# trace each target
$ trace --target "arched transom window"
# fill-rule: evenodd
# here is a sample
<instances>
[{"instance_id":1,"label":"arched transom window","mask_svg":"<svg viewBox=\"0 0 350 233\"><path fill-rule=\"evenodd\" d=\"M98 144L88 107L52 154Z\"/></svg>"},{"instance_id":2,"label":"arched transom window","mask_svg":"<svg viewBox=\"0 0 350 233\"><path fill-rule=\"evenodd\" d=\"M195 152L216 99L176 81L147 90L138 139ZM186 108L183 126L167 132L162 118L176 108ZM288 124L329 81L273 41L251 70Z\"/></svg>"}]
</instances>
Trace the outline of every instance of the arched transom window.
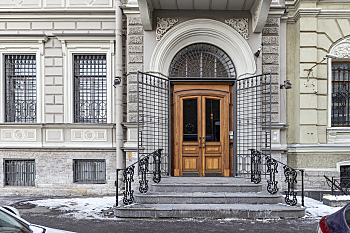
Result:
<instances>
[{"instance_id":1,"label":"arched transom window","mask_svg":"<svg viewBox=\"0 0 350 233\"><path fill-rule=\"evenodd\" d=\"M235 68L233 63L229 56L223 50L216 46L210 44L204 43L198 43L187 46L179 51L174 57L171 63L169 70L169 77L184 77L207 78L235 78Z\"/></svg>"}]
</instances>

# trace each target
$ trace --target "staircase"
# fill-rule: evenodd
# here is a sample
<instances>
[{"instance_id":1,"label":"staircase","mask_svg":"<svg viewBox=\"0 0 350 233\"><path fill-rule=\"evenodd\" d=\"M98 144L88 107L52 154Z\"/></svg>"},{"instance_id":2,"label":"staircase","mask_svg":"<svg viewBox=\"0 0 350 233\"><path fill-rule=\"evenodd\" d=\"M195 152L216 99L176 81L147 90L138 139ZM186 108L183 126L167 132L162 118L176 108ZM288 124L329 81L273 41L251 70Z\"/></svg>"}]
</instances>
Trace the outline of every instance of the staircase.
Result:
<instances>
[{"instance_id":1,"label":"staircase","mask_svg":"<svg viewBox=\"0 0 350 233\"><path fill-rule=\"evenodd\" d=\"M142 194L137 191L135 193L135 203L130 205L126 205L115 208L115 214L117 217L130 218L237 218L241 219L294 218L304 217L305 213L305 208L300 206L288 206L283 203L283 198L281 194L270 195L261 184L252 184L249 179L244 178L222 177L167 177L157 184L150 184L150 190L147 194Z\"/></svg>"}]
</instances>

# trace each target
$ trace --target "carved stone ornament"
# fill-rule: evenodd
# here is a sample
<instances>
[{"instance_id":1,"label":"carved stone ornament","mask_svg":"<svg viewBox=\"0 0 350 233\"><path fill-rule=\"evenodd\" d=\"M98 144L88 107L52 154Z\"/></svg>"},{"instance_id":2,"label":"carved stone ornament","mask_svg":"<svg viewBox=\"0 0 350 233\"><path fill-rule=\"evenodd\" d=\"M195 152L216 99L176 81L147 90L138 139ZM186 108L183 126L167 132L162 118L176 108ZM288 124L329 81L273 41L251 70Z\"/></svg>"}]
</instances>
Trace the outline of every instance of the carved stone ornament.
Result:
<instances>
[{"instance_id":1,"label":"carved stone ornament","mask_svg":"<svg viewBox=\"0 0 350 233\"><path fill-rule=\"evenodd\" d=\"M346 42L348 43L342 43L338 45L334 48L332 53L338 57L338 58L345 59L349 59L350 57L350 40L349 38Z\"/></svg>"},{"instance_id":2,"label":"carved stone ornament","mask_svg":"<svg viewBox=\"0 0 350 233\"><path fill-rule=\"evenodd\" d=\"M245 40L249 39L248 22L248 18L231 18L233 19L229 19L225 20L225 22L238 32Z\"/></svg>"},{"instance_id":3,"label":"carved stone ornament","mask_svg":"<svg viewBox=\"0 0 350 233\"><path fill-rule=\"evenodd\" d=\"M94 4L95 0L84 0L85 3L90 6L93 4Z\"/></svg>"},{"instance_id":4,"label":"carved stone ornament","mask_svg":"<svg viewBox=\"0 0 350 233\"><path fill-rule=\"evenodd\" d=\"M163 18L157 17L156 37L156 40L159 41L166 32L178 22L178 19L168 18Z\"/></svg>"},{"instance_id":5,"label":"carved stone ornament","mask_svg":"<svg viewBox=\"0 0 350 233\"><path fill-rule=\"evenodd\" d=\"M23 4L23 0L12 0L17 6L21 6Z\"/></svg>"}]
</instances>

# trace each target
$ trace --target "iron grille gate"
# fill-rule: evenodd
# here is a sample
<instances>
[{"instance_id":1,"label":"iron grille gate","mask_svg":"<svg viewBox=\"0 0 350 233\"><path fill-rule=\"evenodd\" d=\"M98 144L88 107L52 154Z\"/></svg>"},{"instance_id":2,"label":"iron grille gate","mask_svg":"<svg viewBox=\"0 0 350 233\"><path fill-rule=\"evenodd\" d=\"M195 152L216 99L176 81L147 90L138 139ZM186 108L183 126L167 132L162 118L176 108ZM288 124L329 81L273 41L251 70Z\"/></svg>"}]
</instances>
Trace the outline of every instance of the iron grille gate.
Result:
<instances>
[{"instance_id":1,"label":"iron grille gate","mask_svg":"<svg viewBox=\"0 0 350 233\"><path fill-rule=\"evenodd\" d=\"M159 149L161 149L161 171L162 175L169 175L170 136L169 137L170 130L170 83L168 79L141 72L138 72L137 81L137 94L138 102L137 100L138 112L138 159L142 158L150 154ZM155 166L154 158L150 155L149 160L149 173L153 173Z\"/></svg>"},{"instance_id":2,"label":"iron grille gate","mask_svg":"<svg viewBox=\"0 0 350 233\"><path fill-rule=\"evenodd\" d=\"M271 74L262 74L242 79L236 81L236 113L234 119L236 119L236 134L235 167L237 176L250 176L251 168L251 150L259 151L263 155L262 158L262 175L267 175L266 161L265 160L266 156L271 156ZM137 92L138 96L138 153L139 159L150 154L159 149L162 149L161 168L162 174L169 175L170 167L169 161L170 151L170 83L168 79L141 72L138 72ZM149 163L149 170L151 173L154 169L154 162L151 155Z\"/></svg>"},{"instance_id":3,"label":"iron grille gate","mask_svg":"<svg viewBox=\"0 0 350 233\"><path fill-rule=\"evenodd\" d=\"M237 91L236 96L237 100L236 111L237 122L236 125L236 138L237 142L236 155L236 175L248 177L251 173L251 154L253 150L257 151L263 155L261 158L262 160L262 174L260 175L266 176L268 171L267 171L265 158L271 156L271 74L262 74L237 80Z\"/></svg>"}]
</instances>

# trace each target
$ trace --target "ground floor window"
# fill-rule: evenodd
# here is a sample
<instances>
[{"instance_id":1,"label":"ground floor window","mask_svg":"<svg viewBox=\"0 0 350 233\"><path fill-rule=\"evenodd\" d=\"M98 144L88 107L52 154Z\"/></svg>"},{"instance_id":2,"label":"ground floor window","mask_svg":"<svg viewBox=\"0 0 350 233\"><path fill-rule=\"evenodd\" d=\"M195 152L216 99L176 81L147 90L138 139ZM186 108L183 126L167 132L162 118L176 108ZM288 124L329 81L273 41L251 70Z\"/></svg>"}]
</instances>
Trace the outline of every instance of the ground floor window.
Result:
<instances>
[{"instance_id":1,"label":"ground floor window","mask_svg":"<svg viewBox=\"0 0 350 233\"><path fill-rule=\"evenodd\" d=\"M332 117L331 122L332 120L332 126L350 126L350 68L350 62L344 62L338 63L332 63Z\"/></svg>"},{"instance_id":2,"label":"ground floor window","mask_svg":"<svg viewBox=\"0 0 350 233\"><path fill-rule=\"evenodd\" d=\"M12 186L35 186L35 160L5 160L4 162L5 174L5 185Z\"/></svg>"},{"instance_id":3,"label":"ground floor window","mask_svg":"<svg viewBox=\"0 0 350 233\"><path fill-rule=\"evenodd\" d=\"M5 100L6 122L36 122L37 91L36 70L36 54L5 54L4 57L5 65L4 63L5 87Z\"/></svg>"},{"instance_id":4,"label":"ground floor window","mask_svg":"<svg viewBox=\"0 0 350 233\"><path fill-rule=\"evenodd\" d=\"M105 160L93 160L79 159L73 161L74 165L74 183L106 183L106 171Z\"/></svg>"}]
</instances>

